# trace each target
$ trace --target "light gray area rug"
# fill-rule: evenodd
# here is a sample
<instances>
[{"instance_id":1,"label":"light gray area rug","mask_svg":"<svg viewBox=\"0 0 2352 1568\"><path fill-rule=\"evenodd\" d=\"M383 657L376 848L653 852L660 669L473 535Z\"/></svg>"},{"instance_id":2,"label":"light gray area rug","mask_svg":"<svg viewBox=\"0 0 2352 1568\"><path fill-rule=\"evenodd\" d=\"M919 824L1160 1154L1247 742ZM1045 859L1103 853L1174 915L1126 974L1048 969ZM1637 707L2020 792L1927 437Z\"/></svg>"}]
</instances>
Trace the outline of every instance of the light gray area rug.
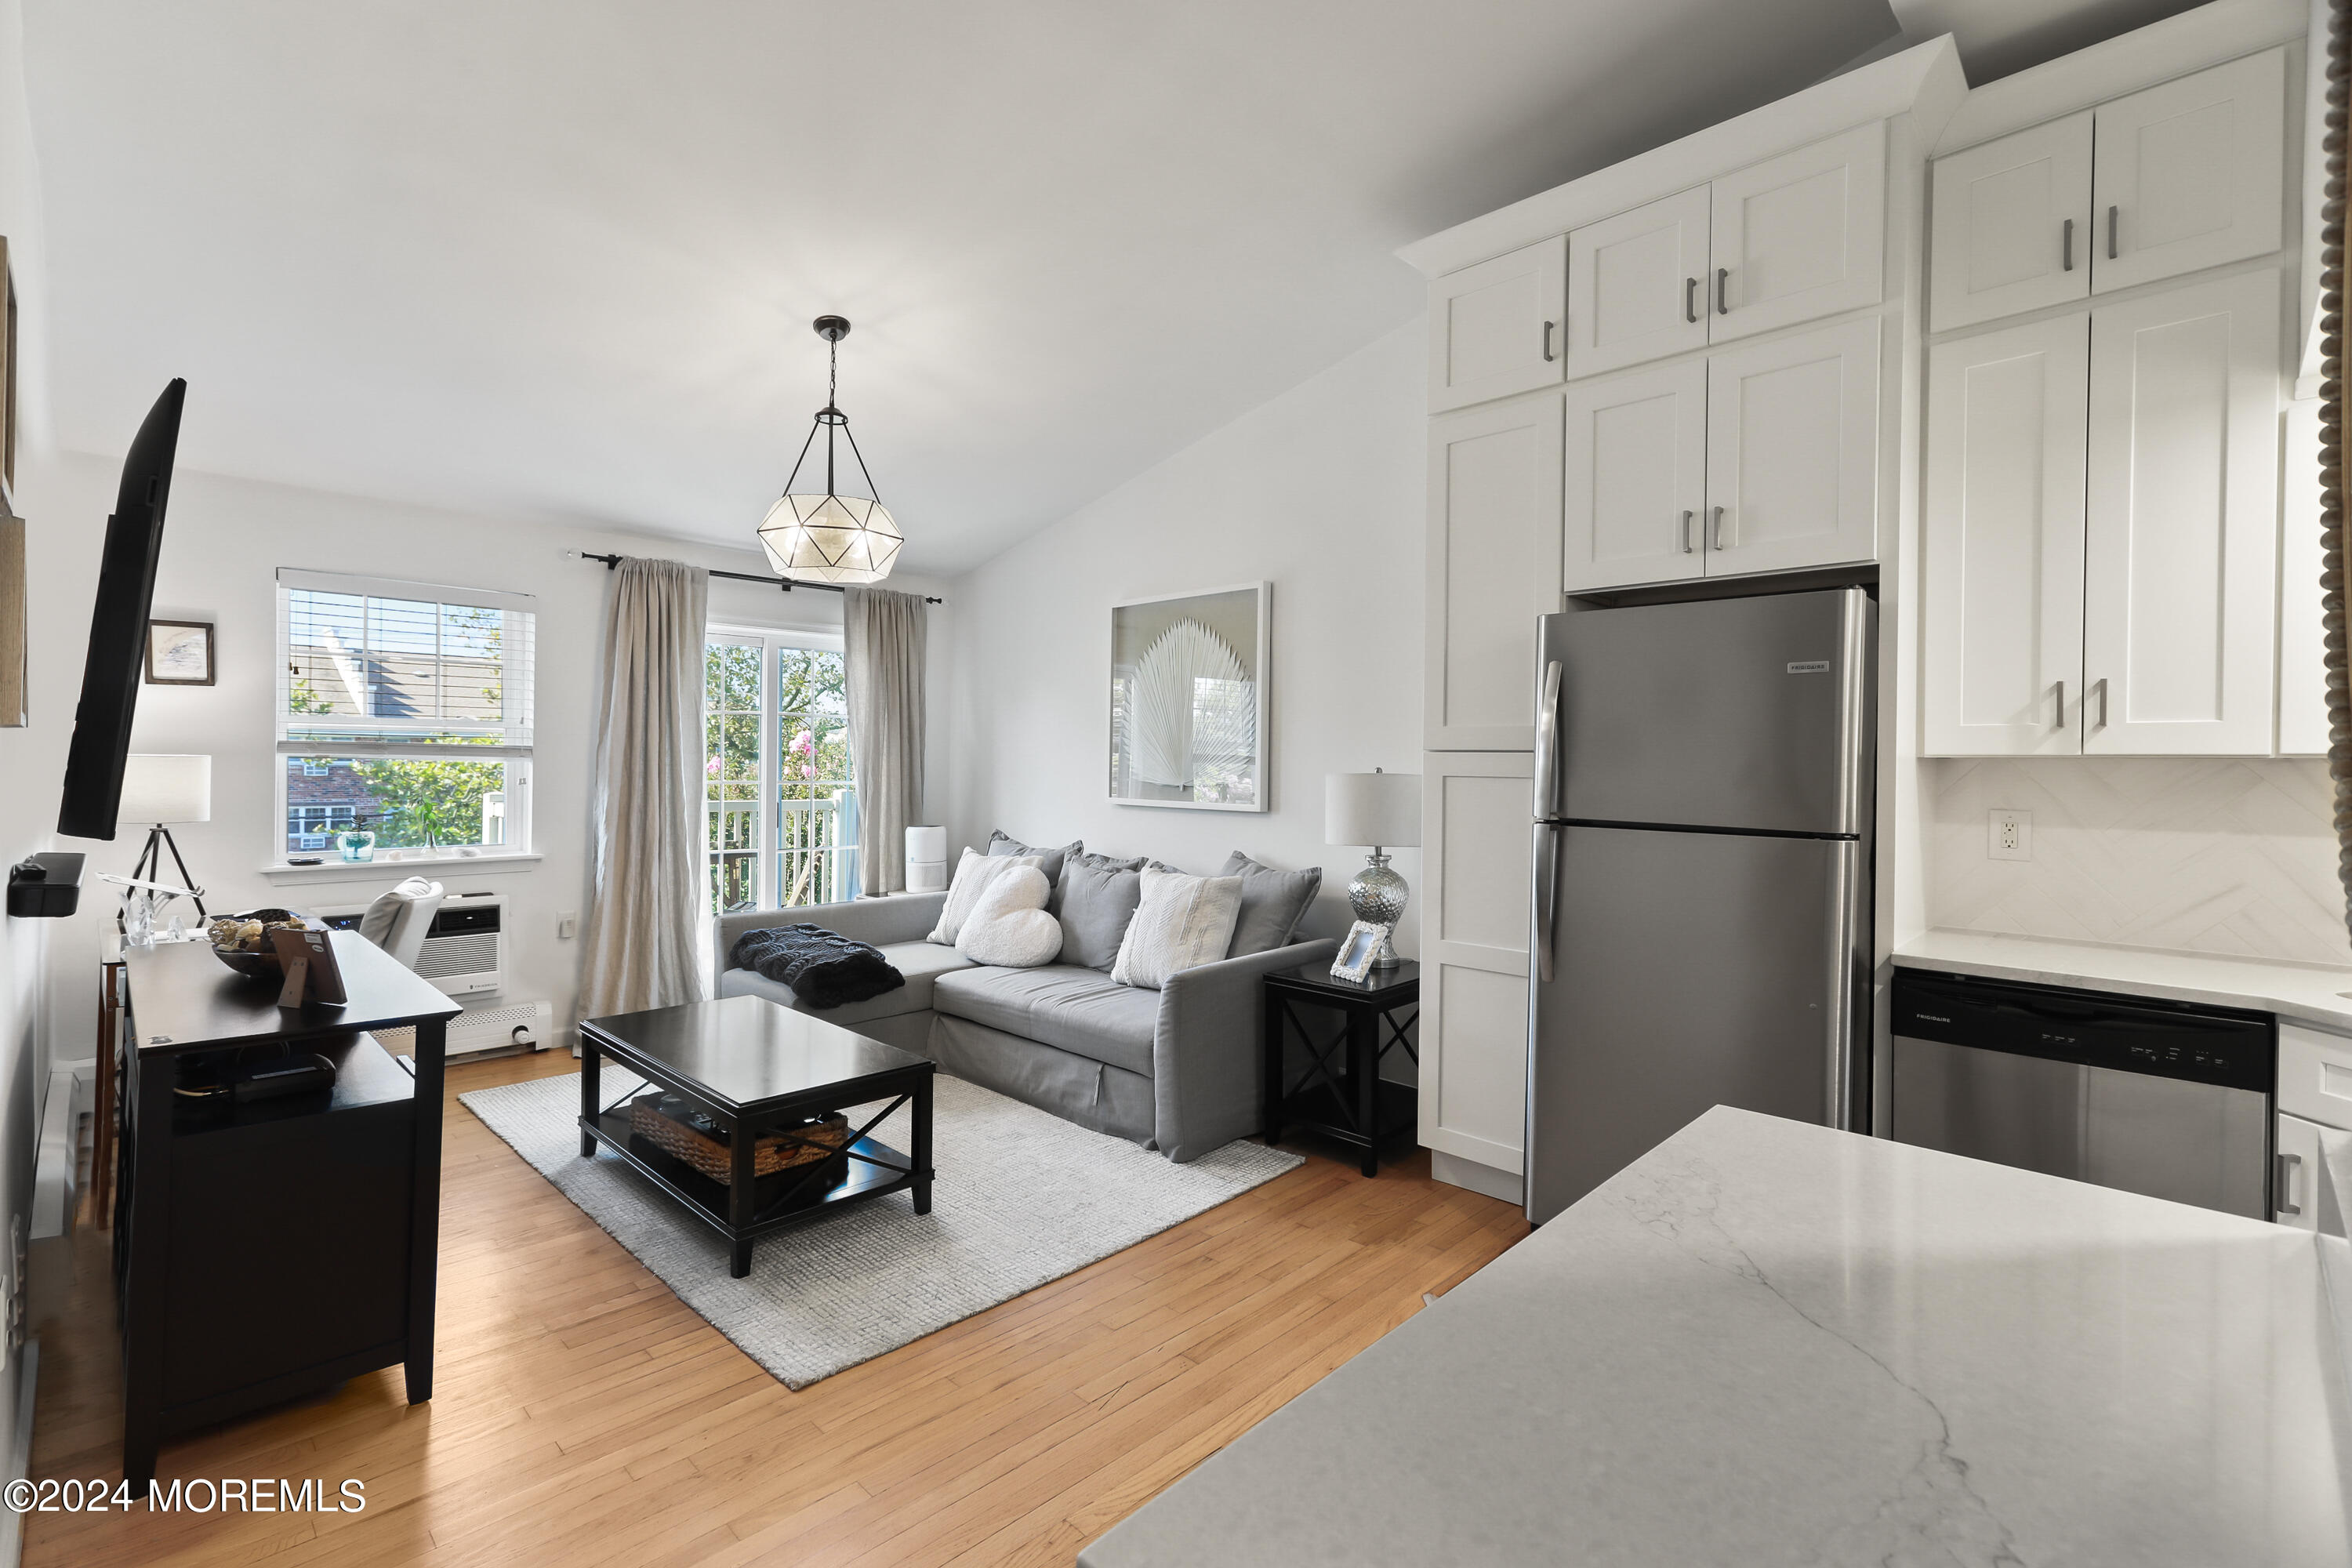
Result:
<instances>
[{"instance_id":1,"label":"light gray area rug","mask_svg":"<svg viewBox=\"0 0 2352 1568\"><path fill-rule=\"evenodd\" d=\"M898 1193L758 1241L750 1276L730 1279L722 1238L609 1152L578 1156L578 1075L537 1079L466 1093L460 1102L716 1327L789 1387L799 1389L1118 1252L1302 1164L1301 1156L1239 1142L1183 1165L1122 1140L1092 1132L1020 1102L940 1073L936 1081L932 1214L914 1215L909 1194ZM903 1108L872 1134L898 1150L909 1147L908 1114ZM636 1080L608 1062L599 1084L607 1103Z\"/></svg>"}]
</instances>

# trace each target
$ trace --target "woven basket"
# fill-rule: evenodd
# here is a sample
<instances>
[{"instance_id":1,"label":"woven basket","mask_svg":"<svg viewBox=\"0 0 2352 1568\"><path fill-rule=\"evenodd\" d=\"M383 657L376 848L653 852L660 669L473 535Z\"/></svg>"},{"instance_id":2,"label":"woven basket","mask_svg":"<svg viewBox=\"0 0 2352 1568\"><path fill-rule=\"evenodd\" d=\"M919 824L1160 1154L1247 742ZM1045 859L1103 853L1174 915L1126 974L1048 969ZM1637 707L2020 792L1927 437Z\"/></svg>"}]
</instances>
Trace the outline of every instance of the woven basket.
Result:
<instances>
[{"instance_id":1,"label":"woven basket","mask_svg":"<svg viewBox=\"0 0 2352 1568\"><path fill-rule=\"evenodd\" d=\"M720 1184L731 1184L732 1160L729 1143L683 1119L707 1123L707 1120L684 1100L664 1095L641 1097L630 1105L630 1131ZM765 1177L836 1155L848 1142L849 1127L843 1114L830 1113L789 1131L813 1142L803 1142L782 1132L761 1132L755 1146L754 1176Z\"/></svg>"}]
</instances>

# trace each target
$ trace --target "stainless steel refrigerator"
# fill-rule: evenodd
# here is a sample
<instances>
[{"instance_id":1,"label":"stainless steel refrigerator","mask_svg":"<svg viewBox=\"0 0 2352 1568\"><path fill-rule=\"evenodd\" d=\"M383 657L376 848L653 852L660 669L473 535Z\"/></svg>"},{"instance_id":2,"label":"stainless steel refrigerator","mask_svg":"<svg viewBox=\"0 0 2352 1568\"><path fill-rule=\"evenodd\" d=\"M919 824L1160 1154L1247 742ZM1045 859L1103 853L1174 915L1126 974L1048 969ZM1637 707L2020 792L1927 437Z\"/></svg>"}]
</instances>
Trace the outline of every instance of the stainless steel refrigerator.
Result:
<instances>
[{"instance_id":1,"label":"stainless steel refrigerator","mask_svg":"<svg viewBox=\"0 0 2352 1568\"><path fill-rule=\"evenodd\" d=\"M1848 588L1637 607L1577 610L1540 620L1525 1203L1531 1223L1548 1219L1716 1103L1856 1130L1867 1129L1874 608L1863 589Z\"/></svg>"}]
</instances>

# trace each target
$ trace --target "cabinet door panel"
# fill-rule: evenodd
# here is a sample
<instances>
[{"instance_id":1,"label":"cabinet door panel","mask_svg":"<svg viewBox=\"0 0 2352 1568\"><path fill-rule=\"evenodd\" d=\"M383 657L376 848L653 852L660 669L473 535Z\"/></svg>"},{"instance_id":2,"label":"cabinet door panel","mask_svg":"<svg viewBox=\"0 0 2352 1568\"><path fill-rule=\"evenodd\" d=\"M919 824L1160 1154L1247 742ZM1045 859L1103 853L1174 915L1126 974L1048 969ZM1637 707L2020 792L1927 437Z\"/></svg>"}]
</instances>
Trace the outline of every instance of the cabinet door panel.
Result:
<instances>
[{"instance_id":1,"label":"cabinet door panel","mask_svg":"<svg viewBox=\"0 0 2352 1568\"><path fill-rule=\"evenodd\" d=\"M1563 585L1570 593L1701 576L1706 563L1697 534L1706 502L1706 368L1703 361L1694 361L1571 384L1565 395Z\"/></svg>"},{"instance_id":2,"label":"cabinet door panel","mask_svg":"<svg viewBox=\"0 0 2352 1568\"><path fill-rule=\"evenodd\" d=\"M1709 192L1701 186L1573 231L1569 235L1569 377L1588 375L1705 346L1709 339L1704 289L1708 266Z\"/></svg>"},{"instance_id":3,"label":"cabinet door panel","mask_svg":"<svg viewBox=\"0 0 2352 1568\"><path fill-rule=\"evenodd\" d=\"M2093 266L2094 291L2116 289L2276 250L2283 241L2284 52L2273 49L2134 94L2096 110L2094 197L2099 231Z\"/></svg>"},{"instance_id":4,"label":"cabinet door panel","mask_svg":"<svg viewBox=\"0 0 2352 1568\"><path fill-rule=\"evenodd\" d=\"M1936 345L1929 353L1927 505L1923 536L1925 751L1938 755L2080 753L2088 317L2074 315Z\"/></svg>"},{"instance_id":5,"label":"cabinet door panel","mask_svg":"<svg viewBox=\"0 0 2352 1568\"><path fill-rule=\"evenodd\" d=\"M1531 897L1532 755L1523 752L1449 752L1424 756L1423 982L1419 1141L1425 1145L1513 1174L1522 1169L1528 991L1528 934Z\"/></svg>"},{"instance_id":6,"label":"cabinet door panel","mask_svg":"<svg viewBox=\"0 0 2352 1568\"><path fill-rule=\"evenodd\" d=\"M1872 317L1713 356L1708 360L1706 575L1713 576L1867 561L1875 557L1880 322Z\"/></svg>"},{"instance_id":7,"label":"cabinet door panel","mask_svg":"<svg viewBox=\"0 0 2352 1568\"><path fill-rule=\"evenodd\" d=\"M2323 1169L2320 1127L2293 1115L2279 1113L2275 1123L2273 1205L2275 1223L2309 1232L2319 1230L2319 1177Z\"/></svg>"},{"instance_id":8,"label":"cabinet door panel","mask_svg":"<svg viewBox=\"0 0 2352 1568\"><path fill-rule=\"evenodd\" d=\"M1535 618L1559 608L1561 528L1561 405L1559 395L1550 394L1496 407L1465 411L1433 421L1429 474L1431 516L1424 744L1435 750L1517 750L1533 748Z\"/></svg>"},{"instance_id":9,"label":"cabinet door panel","mask_svg":"<svg viewBox=\"0 0 2352 1568\"><path fill-rule=\"evenodd\" d=\"M1567 241L1563 235L1437 279L1432 285L1431 331L1431 409L1440 412L1559 384L1565 364L1559 326L1564 318Z\"/></svg>"},{"instance_id":10,"label":"cabinet door panel","mask_svg":"<svg viewBox=\"0 0 2352 1568\"><path fill-rule=\"evenodd\" d=\"M1711 187L1710 244L1716 310L1710 317L1710 341L1721 342L1878 302L1882 297L1885 193L1885 127L1877 121L1715 180Z\"/></svg>"},{"instance_id":11,"label":"cabinet door panel","mask_svg":"<svg viewBox=\"0 0 2352 1568\"><path fill-rule=\"evenodd\" d=\"M2085 570L2085 752L2117 754L2267 754L2273 750L2277 510L2279 287L2276 274L2263 271L2093 310Z\"/></svg>"},{"instance_id":12,"label":"cabinet door panel","mask_svg":"<svg viewBox=\"0 0 2352 1568\"><path fill-rule=\"evenodd\" d=\"M1945 331L2002 316L2085 298L2089 290L2093 250L2092 198L2093 114L2085 111L1940 159L1934 164L1930 310L1932 330Z\"/></svg>"},{"instance_id":13,"label":"cabinet door panel","mask_svg":"<svg viewBox=\"0 0 2352 1568\"><path fill-rule=\"evenodd\" d=\"M2289 402L2284 422L2285 429L2279 638L2279 752L2290 755L2326 755L2330 742L2326 686L2320 461L2323 441L2317 398Z\"/></svg>"}]
</instances>

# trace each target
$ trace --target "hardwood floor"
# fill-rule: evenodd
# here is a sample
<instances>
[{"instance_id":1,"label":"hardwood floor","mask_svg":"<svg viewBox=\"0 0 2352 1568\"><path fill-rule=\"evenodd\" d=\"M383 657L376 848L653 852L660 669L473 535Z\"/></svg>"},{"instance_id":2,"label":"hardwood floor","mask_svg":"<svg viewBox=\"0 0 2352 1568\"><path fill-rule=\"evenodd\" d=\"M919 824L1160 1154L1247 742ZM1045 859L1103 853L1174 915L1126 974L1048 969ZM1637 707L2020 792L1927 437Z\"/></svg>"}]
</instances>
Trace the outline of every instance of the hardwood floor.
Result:
<instances>
[{"instance_id":1,"label":"hardwood floor","mask_svg":"<svg viewBox=\"0 0 2352 1568\"><path fill-rule=\"evenodd\" d=\"M1526 1235L1517 1208L1430 1181L1423 1152L1370 1180L1325 1157L1123 1252L795 1394L753 1363L472 1117L453 1096L495 1083L575 1070L568 1054L553 1052L453 1068L446 1125L436 1399L405 1406L397 1368L353 1380L337 1394L166 1444L158 1477L361 1479L366 1502L361 1513L37 1513L28 1518L24 1562L34 1568L132 1563L404 1564L1068 1564L1077 1550L1208 1456ZM83 1229L69 1310L44 1325L33 1475L120 1479L120 1381L106 1237Z\"/></svg>"}]
</instances>

